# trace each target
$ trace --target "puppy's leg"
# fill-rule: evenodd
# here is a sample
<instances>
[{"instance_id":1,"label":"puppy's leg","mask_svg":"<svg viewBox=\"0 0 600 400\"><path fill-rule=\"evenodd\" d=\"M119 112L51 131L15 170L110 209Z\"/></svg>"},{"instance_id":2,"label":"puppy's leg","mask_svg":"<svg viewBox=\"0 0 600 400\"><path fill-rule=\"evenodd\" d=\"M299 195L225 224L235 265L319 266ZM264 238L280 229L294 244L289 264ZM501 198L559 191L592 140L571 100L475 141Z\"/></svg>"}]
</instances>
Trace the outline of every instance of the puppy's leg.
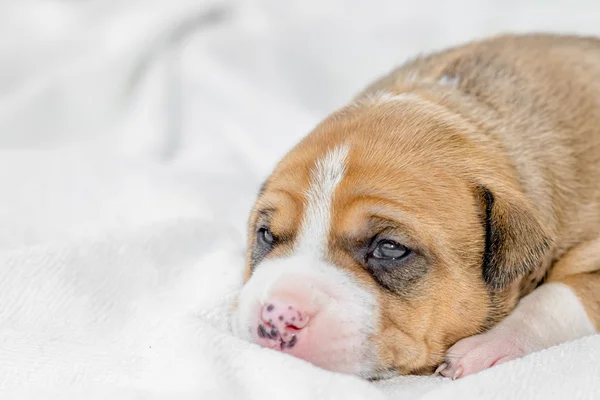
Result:
<instances>
[{"instance_id":1,"label":"puppy's leg","mask_svg":"<svg viewBox=\"0 0 600 400\"><path fill-rule=\"evenodd\" d=\"M438 369L441 374L454 379L478 372L495 365L565 342L593 334L600 330L600 238L575 247L555 264L545 283L521 300L513 312L489 331L485 333L462 339L448 350L445 363Z\"/></svg>"},{"instance_id":2,"label":"puppy's leg","mask_svg":"<svg viewBox=\"0 0 600 400\"><path fill-rule=\"evenodd\" d=\"M581 302L585 310L596 330L600 332L600 237L595 240L588 242L576 247L564 256L554 267L548 277L548 282L559 282L564 284L571 288Z\"/></svg>"}]
</instances>

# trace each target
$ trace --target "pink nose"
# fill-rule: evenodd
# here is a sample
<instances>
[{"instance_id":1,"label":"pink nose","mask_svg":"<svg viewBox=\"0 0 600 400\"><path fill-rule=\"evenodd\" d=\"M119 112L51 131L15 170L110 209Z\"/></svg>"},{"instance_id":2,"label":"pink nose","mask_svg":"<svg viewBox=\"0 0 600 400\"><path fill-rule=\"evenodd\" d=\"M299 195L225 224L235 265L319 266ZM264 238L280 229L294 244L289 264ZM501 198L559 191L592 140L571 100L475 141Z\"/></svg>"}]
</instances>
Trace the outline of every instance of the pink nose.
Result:
<instances>
[{"instance_id":1,"label":"pink nose","mask_svg":"<svg viewBox=\"0 0 600 400\"><path fill-rule=\"evenodd\" d=\"M308 325L309 317L307 313L300 310L294 306L278 300L274 299L268 302L263 306L261 314L261 320L258 325L257 332L258 336L269 343L271 348L274 344L278 344L281 350L292 348L299 341L300 331Z\"/></svg>"}]
</instances>

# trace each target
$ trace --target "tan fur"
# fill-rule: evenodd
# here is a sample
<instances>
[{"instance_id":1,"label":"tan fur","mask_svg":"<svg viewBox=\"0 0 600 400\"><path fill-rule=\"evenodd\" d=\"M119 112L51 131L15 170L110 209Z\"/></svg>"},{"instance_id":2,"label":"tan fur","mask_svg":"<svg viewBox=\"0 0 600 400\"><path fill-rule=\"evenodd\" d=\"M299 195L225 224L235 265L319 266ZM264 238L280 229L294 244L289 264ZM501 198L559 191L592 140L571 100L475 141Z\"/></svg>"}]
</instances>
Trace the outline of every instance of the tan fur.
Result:
<instances>
[{"instance_id":1,"label":"tan fur","mask_svg":"<svg viewBox=\"0 0 600 400\"><path fill-rule=\"evenodd\" d=\"M600 237L596 239L582 243L569 251L559 260L555 264L549 272L548 278L548 282L561 282L571 287L582 303L591 320L600 332Z\"/></svg>"},{"instance_id":2,"label":"tan fur","mask_svg":"<svg viewBox=\"0 0 600 400\"><path fill-rule=\"evenodd\" d=\"M371 339L380 352L380 371L391 369L404 373L429 373L442 359L447 348L460 339L490 328L514 308L519 298L533 290L546 278L567 283L579 296L595 324L600 328L600 139L600 40L546 35L504 36L462 46L409 62L365 89L351 105L331 115L284 158L267 182L250 218L250 241L246 279L251 275L251 247L256 238L258 211L273 207L270 223L274 234L293 239L298 228L310 171L316 159L335 146L343 143L350 147L345 178L336 191L332 206L333 217L329 243L331 260L354 275L378 294L382 315L378 333ZM381 289L359 262L350 256L348 249L373 233L370 227L388 221L393 225L392 233L419 250L427 261L427 274L393 293ZM486 260L486 217L489 213L488 221L502 240L490 248L494 250ZM379 96L381 90L394 94L408 93L411 98L387 101ZM280 257L292 247L292 239L268 256ZM482 260L490 266L482 278Z\"/></svg>"}]
</instances>

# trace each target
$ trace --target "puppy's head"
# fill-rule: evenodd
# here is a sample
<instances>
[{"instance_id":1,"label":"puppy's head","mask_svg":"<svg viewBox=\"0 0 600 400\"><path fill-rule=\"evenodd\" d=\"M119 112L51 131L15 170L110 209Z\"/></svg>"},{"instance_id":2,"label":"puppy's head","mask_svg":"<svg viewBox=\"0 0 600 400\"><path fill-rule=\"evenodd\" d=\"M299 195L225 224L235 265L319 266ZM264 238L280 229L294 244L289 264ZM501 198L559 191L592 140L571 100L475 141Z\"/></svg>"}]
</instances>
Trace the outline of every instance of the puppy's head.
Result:
<instances>
[{"instance_id":1,"label":"puppy's head","mask_svg":"<svg viewBox=\"0 0 600 400\"><path fill-rule=\"evenodd\" d=\"M516 302L508 289L511 283L534 267L548 247L547 240L527 201L522 196L506 160L485 154L485 138L479 140L470 125L442 107L410 93L367 102L341 110L322 123L281 161L261 190L249 221L249 238L245 282L232 317L235 333L256 343L300 357L326 369L372 378L394 373L430 373L443 358L446 349L459 339L485 330Z\"/></svg>"}]
</instances>

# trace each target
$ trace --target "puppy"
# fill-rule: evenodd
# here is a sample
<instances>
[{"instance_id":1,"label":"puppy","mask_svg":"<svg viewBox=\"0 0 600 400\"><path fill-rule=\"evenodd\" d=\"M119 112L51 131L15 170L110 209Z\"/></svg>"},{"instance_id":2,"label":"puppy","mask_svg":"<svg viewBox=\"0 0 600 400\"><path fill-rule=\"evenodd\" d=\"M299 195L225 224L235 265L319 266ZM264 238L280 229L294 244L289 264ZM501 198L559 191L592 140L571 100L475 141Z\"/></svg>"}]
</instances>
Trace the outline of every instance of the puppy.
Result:
<instances>
[{"instance_id":1,"label":"puppy","mask_svg":"<svg viewBox=\"0 0 600 400\"><path fill-rule=\"evenodd\" d=\"M430 374L436 370L446 377L460 378L529 353L597 332L600 327L600 39L543 35L503 35L415 59L369 86L345 107L332 114L284 157L264 184L250 216L245 283L233 311L233 330L242 338L306 360L325 369L375 379L397 374Z\"/></svg>"}]
</instances>

